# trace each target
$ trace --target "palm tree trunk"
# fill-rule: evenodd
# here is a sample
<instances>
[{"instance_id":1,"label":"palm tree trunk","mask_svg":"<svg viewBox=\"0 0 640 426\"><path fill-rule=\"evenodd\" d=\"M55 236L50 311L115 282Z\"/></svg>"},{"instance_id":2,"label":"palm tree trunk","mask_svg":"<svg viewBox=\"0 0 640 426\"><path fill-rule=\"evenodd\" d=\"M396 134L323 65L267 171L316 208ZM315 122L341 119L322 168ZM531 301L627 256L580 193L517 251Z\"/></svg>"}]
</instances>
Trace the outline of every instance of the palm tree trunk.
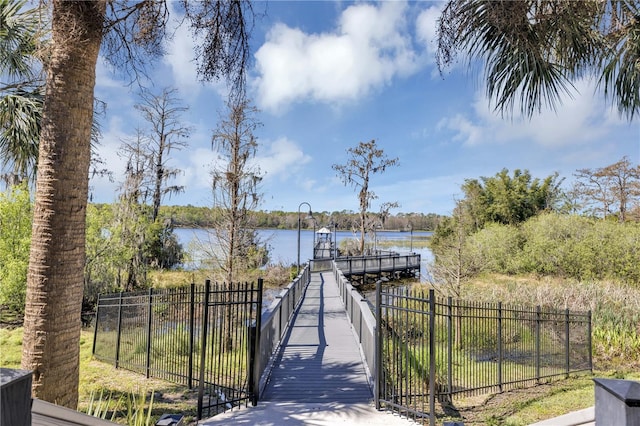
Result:
<instances>
[{"instance_id":1,"label":"palm tree trunk","mask_svg":"<svg viewBox=\"0 0 640 426\"><path fill-rule=\"evenodd\" d=\"M85 220L88 191L88 174L90 159L90 144L96 64L102 36L105 6L104 1L73 1L57 0L53 2L52 25L52 52L48 70L39 153L38 168L25 311L22 368L33 371L33 395L38 398L72 408L77 406L78 395L80 319L83 288L83 270L85 259Z\"/></svg>"}]
</instances>

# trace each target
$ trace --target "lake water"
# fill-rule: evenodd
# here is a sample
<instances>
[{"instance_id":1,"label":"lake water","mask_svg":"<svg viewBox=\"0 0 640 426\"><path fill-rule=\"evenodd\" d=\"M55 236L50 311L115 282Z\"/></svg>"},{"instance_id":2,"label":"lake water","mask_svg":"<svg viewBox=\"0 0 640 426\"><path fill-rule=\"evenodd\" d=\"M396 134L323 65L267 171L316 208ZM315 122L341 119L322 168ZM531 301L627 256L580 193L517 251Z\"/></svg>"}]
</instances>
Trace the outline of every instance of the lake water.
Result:
<instances>
[{"instance_id":1,"label":"lake water","mask_svg":"<svg viewBox=\"0 0 640 426\"><path fill-rule=\"evenodd\" d=\"M417 244L418 241L422 241L433 233L422 231L407 232L387 231L380 231L375 234L379 249L407 253L411 251L421 254L421 276L426 277L428 263L432 260L432 254L430 250ZM268 245L270 256L270 263L277 264L291 265L297 263L297 248L298 230L260 229L258 233L260 239ZM191 262L184 267L191 268L196 267L202 259L202 254L197 253L192 242L200 240L202 242L210 240L206 229L178 228L174 232L185 250L190 253ZM313 256L314 230L300 230L300 262L304 263ZM345 239L354 239L358 236L348 231L338 231L336 236L339 247L341 241ZM416 243L412 247L412 241ZM373 245L374 241L368 242Z\"/></svg>"}]
</instances>

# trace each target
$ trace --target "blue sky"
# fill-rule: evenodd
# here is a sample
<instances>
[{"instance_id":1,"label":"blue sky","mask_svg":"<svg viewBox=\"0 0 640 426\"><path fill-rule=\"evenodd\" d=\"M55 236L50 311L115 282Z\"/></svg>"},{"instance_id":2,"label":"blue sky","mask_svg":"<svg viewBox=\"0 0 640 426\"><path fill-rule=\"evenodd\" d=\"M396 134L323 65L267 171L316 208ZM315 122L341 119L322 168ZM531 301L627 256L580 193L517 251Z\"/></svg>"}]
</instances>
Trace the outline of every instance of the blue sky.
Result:
<instances>
[{"instance_id":1,"label":"blue sky","mask_svg":"<svg viewBox=\"0 0 640 426\"><path fill-rule=\"evenodd\" d=\"M577 81L575 90L555 112L546 109L529 120L516 116L508 120L495 113L484 94L481 69L469 70L461 65L451 67L443 77L437 71L434 53L435 26L442 3L430 2L290 2L256 3L255 10L267 14L257 20L252 39L253 58L248 90L262 124L256 135L260 144L255 161L264 173L262 210L296 211L301 201L310 203L314 211L358 210L358 203L355 189L344 186L330 166L347 162L346 149L374 138L388 157L399 157L399 165L371 178L371 188L379 198L372 203L371 211L378 211L380 203L398 201L400 209L393 211L450 214L465 179L494 175L502 169L528 169L533 176L543 178L557 171L569 184L576 169L607 166L627 156L635 163L640 163L640 120L622 120L590 80ZM217 157L211 148L211 136L218 123L227 91L220 83L199 83L193 59L193 41L187 28L178 28L172 42L166 45L167 55L153 66L150 75L154 88L175 87L188 111L182 119L194 128L187 149L172 153L171 165L184 171L174 182L185 187L184 193L164 200L164 204L212 206L209 173ZM120 79L99 60L95 95L107 103L107 115L103 120L103 138L98 152L115 175L116 183L95 176L91 181L94 202L113 202L125 166L116 153L123 139L134 138L136 128L145 126L134 108L137 86Z\"/></svg>"}]
</instances>

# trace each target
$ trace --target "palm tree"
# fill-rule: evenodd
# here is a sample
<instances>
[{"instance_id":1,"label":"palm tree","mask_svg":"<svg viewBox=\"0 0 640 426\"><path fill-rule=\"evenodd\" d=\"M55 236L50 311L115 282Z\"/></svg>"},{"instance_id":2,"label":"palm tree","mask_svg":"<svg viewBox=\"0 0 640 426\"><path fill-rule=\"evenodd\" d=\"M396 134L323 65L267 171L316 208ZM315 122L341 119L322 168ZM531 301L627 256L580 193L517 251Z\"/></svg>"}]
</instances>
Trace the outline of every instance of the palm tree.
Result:
<instances>
[{"instance_id":1,"label":"palm tree","mask_svg":"<svg viewBox=\"0 0 640 426\"><path fill-rule=\"evenodd\" d=\"M78 388L80 323L85 255L85 220L87 203L96 63L103 38L108 58L126 67L140 65L152 55L161 53L161 44L168 15L166 2L146 0L127 2L101 0L83 1L51 0L51 38L39 146L38 168L25 309L22 368L33 371L33 393L36 397L70 407L77 406ZM247 17L253 13L249 2L235 0L207 0L188 4L187 17L195 29L206 32L202 48L208 55L201 62L211 61L211 65L201 71L204 77L229 77L239 91L243 90L245 66L249 54Z\"/></svg>"},{"instance_id":2,"label":"palm tree","mask_svg":"<svg viewBox=\"0 0 640 426\"><path fill-rule=\"evenodd\" d=\"M438 64L441 70L454 62L458 51L467 52L470 63L476 58L484 63L486 92L496 104L496 110L506 113L519 106L520 112L529 117L544 106L557 107L563 94L571 94L575 89L573 81L586 76L594 76L610 101L631 121L640 110L640 35L640 5L637 1L587 0L578 2L573 0L522 0L518 1L490 0L448 0L438 24Z\"/></svg>"},{"instance_id":3,"label":"palm tree","mask_svg":"<svg viewBox=\"0 0 640 426\"><path fill-rule=\"evenodd\" d=\"M44 84L41 61L46 43L43 39L45 26L39 8L23 10L27 0L0 0L0 75L8 81L0 81L0 154L1 160L0 167L6 180L11 184L24 180L34 181L35 177L35 170L38 152L38 144L43 96L42 89Z\"/></svg>"},{"instance_id":4,"label":"palm tree","mask_svg":"<svg viewBox=\"0 0 640 426\"><path fill-rule=\"evenodd\" d=\"M88 194L88 178L96 62L101 43L105 9L105 2L71 2L62 0L53 2L52 19L52 39L42 120L30 256L27 278L27 293L25 311L22 368L33 371L33 394L39 398L75 409L78 397L80 318L83 288L83 267L85 260L85 216Z\"/></svg>"}]
</instances>

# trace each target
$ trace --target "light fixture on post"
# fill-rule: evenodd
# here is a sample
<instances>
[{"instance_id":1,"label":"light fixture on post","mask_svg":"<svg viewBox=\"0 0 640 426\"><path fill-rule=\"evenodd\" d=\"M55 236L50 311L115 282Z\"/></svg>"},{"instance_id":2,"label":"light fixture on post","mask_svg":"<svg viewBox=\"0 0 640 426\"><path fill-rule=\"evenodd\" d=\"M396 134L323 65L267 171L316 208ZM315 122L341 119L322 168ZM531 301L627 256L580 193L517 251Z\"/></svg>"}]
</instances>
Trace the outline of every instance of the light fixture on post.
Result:
<instances>
[{"instance_id":1,"label":"light fixture on post","mask_svg":"<svg viewBox=\"0 0 640 426\"><path fill-rule=\"evenodd\" d=\"M313 219L313 217L311 207L309 203L307 202L301 202L298 208L298 222L297 245L297 275L299 275L300 271L300 248L301 226L301 218L300 216L301 210L300 210L303 205L307 205L309 207L309 211L308 215L305 219Z\"/></svg>"},{"instance_id":2,"label":"light fixture on post","mask_svg":"<svg viewBox=\"0 0 640 426\"><path fill-rule=\"evenodd\" d=\"M335 222L333 222L334 233L333 250L333 259L336 260L337 258L337 223Z\"/></svg>"}]
</instances>

